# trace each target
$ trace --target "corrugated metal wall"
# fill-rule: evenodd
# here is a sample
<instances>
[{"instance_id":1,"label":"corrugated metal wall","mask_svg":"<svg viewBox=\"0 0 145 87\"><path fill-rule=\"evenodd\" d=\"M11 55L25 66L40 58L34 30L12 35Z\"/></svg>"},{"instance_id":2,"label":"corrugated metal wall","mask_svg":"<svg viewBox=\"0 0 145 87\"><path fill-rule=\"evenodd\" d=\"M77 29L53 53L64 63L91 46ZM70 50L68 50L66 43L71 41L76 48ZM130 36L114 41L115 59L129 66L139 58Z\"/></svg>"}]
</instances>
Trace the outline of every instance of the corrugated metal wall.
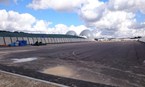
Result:
<instances>
[{"instance_id":1,"label":"corrugated metal wall","mask_svg":"<svg viewBox=\"0 0 145 87\"><path fill-rule=\"evenodd\" d=\"M81 37L77 36L66 35L58 34L32 34L20 32L12 32L4 31L0 31L0 45L8 45L15 42L19 40L26 40L28 44L34 44L36 41L41 42L46 44L59 43L75 42L87 41L87 40Z\"/></svg>"},{"instance_id":2,"label":"corrugated metal wall","mask_svg":"<svg viewBox=\"0 0 145 87\"><path fill-rule=\"evenodd\" d=\"M2 37L0 37L0 45L5 45L4 38Z\"/></svg>"},{"instance_id":3,"label":"corrugated metal wall","mask_svg":"<svg viewBox=\"0 0 145 87\"><path fill-rule=\"evenodd\" d=\"M46 44L59 43L64 43L77 42L86 41L86 39L78 38L54 38L44 37L46 38L42 37L0 37L0 45L8 45L12 43L17 41L18 40L26 40L28 44L34 44L36 41L41 42Z\"/></svg>"}]
</instances>

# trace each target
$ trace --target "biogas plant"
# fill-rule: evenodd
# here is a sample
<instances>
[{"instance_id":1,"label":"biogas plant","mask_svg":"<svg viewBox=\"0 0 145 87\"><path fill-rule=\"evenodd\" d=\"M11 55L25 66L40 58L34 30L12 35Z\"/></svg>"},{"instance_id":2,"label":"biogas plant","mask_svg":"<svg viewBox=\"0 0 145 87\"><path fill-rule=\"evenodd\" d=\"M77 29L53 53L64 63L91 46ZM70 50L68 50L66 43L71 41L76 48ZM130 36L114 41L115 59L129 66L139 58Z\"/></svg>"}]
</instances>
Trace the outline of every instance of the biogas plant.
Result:
<instances>
[{"instance_id":1,"label":"biogas plant","mask_svg":"<svg viewBox=\"0 0 145 87\"><path fill-rule=\"evenodd\" d=\"M49 44L58 43L62 43L77 42L92 41L94 41L94 37L91 31L89 30L83 30L78 36L77 33L74 31L69 31L65 33L67 34L34 34L19 32L12 32L4 31L0 31L0 46L18 46L33 45L39 45L37 44L42 45Z\"/></svg>"},{"instance_id":2,"label":"biogas plant","mask_svg":"<svg viewBox=\"0 0 145 87\"><path fill-rule=\"evenodd\" d=\"M0 31L0 45L4 47L0 47L0 82L4 81L9 83L0 83L0 87L57 87L145 87L145 68L144 70L145 62L145 46L144 42L145 38L141 38L136 41L138 37L131 39L125 39L121 38L117 39L111 38L107 40L103 38L99 39L95 37L94 33L90 30L84 30L79 34L74 31L69 31L64 34L33 34L20 32L16 32ZM13 85L14 86L9 86L9 84ZM37 85L36 82L40 82Z\"/></svg>"}]
</instances>

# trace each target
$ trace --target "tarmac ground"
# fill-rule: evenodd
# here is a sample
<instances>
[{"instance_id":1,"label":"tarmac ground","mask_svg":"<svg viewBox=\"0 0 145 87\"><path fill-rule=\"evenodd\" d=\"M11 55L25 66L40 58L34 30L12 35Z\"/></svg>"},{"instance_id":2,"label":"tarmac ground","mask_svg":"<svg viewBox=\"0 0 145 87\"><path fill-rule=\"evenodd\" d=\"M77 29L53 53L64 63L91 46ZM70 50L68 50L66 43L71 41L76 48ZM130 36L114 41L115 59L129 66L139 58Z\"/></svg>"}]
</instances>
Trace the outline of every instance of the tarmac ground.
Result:
<instances>
[{"instance_id":1,"label":"tarmac ground","mask_svg":"<svg viewBox=\"0 0 145 87\"><path fill-rule=\"evenodd\" d=\"M118 42L92 42L76 43L54 44L49 44L45 46L37 46L15 47L5 47L0 48L0 69L6 71L20 74L40 79L46 80L51 82L55 82L61 84L67 85L73 87L109 87L113 86L122 87L145 87L145 43L143 43L135 41L120 41ZM101 85L104 84L106 85Z\"/></svg>"}]
</instances>

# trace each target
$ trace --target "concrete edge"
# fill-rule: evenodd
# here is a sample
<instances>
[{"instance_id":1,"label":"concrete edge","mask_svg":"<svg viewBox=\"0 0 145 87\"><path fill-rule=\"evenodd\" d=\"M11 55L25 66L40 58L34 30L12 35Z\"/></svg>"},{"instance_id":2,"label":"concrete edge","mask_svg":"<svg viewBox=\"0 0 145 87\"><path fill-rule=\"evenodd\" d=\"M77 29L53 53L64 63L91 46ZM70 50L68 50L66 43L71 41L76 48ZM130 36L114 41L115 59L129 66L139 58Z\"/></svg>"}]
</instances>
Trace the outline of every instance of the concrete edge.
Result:
<instances>
[{"instance_id":1,"label":"concrete edge","mask_svg":"<svg viewBox=\"0 0 145 87\"><path fill-rule=\"evenodd\" d=\"M0 71L0 72L4 73L15 76L20 77L27 79L36 81L41 82L52 85L62 87L70 87L68 86L67 86L60 84L52 82L47 81L34 78L22 75L9 72L1 70Z\"/></svg>"}]
</instances>

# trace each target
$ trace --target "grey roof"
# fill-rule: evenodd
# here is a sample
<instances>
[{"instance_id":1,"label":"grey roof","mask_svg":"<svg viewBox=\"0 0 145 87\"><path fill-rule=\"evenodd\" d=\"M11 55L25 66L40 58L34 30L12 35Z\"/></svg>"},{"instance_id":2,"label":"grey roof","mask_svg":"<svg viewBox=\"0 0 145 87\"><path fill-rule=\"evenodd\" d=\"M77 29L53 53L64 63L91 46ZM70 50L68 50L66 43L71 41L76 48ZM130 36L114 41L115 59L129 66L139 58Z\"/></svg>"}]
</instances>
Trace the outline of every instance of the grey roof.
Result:
<instances>
[{"instance_id":1,"label":"grey roof","mask_svg":"<svg viewBox=\"0 0 145 87\"><path fill-rule=\"evenodd\" d=\"M34 34L30 33L18 32L14 32L4 31L0 31L0 37L44 37L57 38L82 38L78 36L67 35L59 34Z\"/></svg>"}]
</instances>

